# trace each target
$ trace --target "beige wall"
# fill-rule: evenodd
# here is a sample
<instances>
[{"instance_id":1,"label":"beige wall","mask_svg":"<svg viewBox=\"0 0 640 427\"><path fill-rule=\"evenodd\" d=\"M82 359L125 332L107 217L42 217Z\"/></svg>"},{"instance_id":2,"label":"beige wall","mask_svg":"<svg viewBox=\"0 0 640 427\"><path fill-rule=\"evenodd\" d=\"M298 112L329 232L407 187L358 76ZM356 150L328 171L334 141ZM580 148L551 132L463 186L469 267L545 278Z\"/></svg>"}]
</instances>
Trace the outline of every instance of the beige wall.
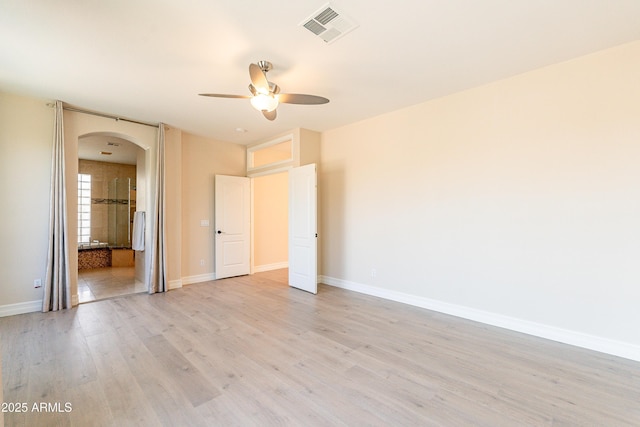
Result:
<instances>
[{"instance_id":1,"label":"beige wall","mask_svg":"<svg viewBox=\"0 0 640 427\"><path fill-rule=\"evenodd\" d=\"M253 264L257 271L272 269L271 267L281 267L288 262L288 172L274 174L253 178L253 238L254 246L253 251L254 257Z\"/></svg>"},{"instance_id":2,"label":"beige wall","mask_svg":"<svg viewBox=\"0 0 640 427\"><path fill-rule=\"evenodd\" d=\"M626 345L640 358L640 285L640 78L640 41L325 132L321 144L321 206L324 235L322 273L329 280L380 290L384 293L407 296L527 322Z\"/></svg>"},{"instance_id":3,"label":"beige wall","mask_svg":"<svg viewBox=\"0 0 640 427\"><path fill-rule=\"evenodd\" d=\"M44 281L46 269L51 157L54 113L53 109L47 107L45 100L31 98L0 92L0 196L4 204L0 216L0 306L15 304L25 304L42 299L42 290L33 288L33 280L39 278Z\"/></svg>"},{"instance_id":4,"label":"beige wall","mask_svg":"<svg viewBox=\"0 0 640 427\"><path fill-rule=\"evenodd\" d=\"M214 175L246 176L246 150L244 146L210 139L190 134L183 133L182 140L182 189L181 193L182 215L182 278L185 283L202 280L213 276L215 272L214 251ZM209 227L200 226L201 220L209 220ZM204 265L200 265L200 260L204 260Z\"/></svg>"}]
</instances>

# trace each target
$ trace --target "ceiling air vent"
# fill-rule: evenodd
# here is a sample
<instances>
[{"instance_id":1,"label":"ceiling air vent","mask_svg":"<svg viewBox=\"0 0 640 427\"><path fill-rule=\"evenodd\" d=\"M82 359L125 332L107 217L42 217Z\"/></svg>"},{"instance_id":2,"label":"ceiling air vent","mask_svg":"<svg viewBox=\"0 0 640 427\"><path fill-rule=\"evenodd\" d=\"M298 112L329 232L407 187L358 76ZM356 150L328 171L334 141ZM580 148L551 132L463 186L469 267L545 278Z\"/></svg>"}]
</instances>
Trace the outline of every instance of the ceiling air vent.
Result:
<instances>
[{"instance_id":1,"label":"ceiling air vent","mask_svg":"<svg viewBox=\"0 0 640 427\"><path fill-rule=\"evenodd\" d=\"M327 43L331 43L355 29L358 25L352 20L336 10L331 4L326 4L302 22L300 25L307 29Z\"/></svg>"}]
</instances>

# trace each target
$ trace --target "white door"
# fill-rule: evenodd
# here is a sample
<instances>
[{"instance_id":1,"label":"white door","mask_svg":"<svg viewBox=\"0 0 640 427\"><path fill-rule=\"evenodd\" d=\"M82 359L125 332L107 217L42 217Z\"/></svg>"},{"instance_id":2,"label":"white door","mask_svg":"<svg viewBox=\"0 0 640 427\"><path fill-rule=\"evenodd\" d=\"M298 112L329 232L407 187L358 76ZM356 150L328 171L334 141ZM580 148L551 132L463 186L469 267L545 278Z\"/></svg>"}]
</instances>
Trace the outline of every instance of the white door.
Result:
<instances>
[{"instance_id":1,"label":"white door","mask_svg":"<svg viewBox=\"0 0 640 427\"><path fill-rule=\"evenodd\" d=\"M250 270L250 178L242 177L215 175L215 274L217 279L249 274Z\"/></svg>"},{"instance_id":2,"label":"white door","mask_svg":"<svg viewBox=\"0 0 640 427\"><path fill-rule=\"evenodd\" d=\"M289 175L289 285L315 294L317 293L317 207L316 164L312 164L290 169Z\"/></svg>"}]
</instances>

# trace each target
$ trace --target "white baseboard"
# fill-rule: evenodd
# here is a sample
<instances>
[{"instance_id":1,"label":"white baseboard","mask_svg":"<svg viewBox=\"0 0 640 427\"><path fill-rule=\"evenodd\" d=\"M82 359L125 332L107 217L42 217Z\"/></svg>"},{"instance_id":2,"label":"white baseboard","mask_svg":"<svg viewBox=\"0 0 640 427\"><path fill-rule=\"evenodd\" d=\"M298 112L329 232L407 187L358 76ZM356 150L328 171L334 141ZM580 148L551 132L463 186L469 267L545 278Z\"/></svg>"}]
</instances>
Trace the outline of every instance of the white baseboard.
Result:
<instances>
[{"instance_id":1,"label":"white baseboard","mask_svg":"<svg viewBox=\"0 0 640 427\"><path fill-rule=\"evenodd\" d=\"M182 288L183 284L183 279L176 279L178 280L173 280L169 281L168 285L168 289L170 290Z\"/></svg>"},{"instance_id":2,"label":"white baseboard","mask_svg":"<svg viewBox=\"0 0 640 427\"><path fill-rule=\"evenodd\" d=\"M10 316L15 315L34 312L38 312L42 310L42 300L34 300L36 301L31 301L13 304L4 305L0 306L0 317Z\"/></svg>"},{"instance_id":3,"label":"white baseboard","mask_svg":"<svg viewBox=\"0 0 640 427\"><path fill-rule=\"evenodd\" d=\"M280 263L276 263L257 266L254 266L254 273L263 272L279 269L288 268L288 262L282 262Z\"/></svg>"},{"instance_id":4,"label":"white baseboard","mask_svg":"<svg viewBox=\"0 0 640 427\"><path fill-rule=\"evenodd\" d=\"M186 285L203 282L214 280L215 280L215 273L210 273L206 274L192 276L184 277L180 280L182 285Z\"/></svg>"},{"instance_id":5,"label":"white baseboard","mask_svg":"<svg viewBox=\"0 0 640 427\"><path fill-rule=\"evenodd\" d=\"M322 283L332 286L411 305L502 328L600 352L640 362L640 346L628 343L586 334L503 315L417 296L325 276L320 276Z\"/></svg>"}]
</instances>

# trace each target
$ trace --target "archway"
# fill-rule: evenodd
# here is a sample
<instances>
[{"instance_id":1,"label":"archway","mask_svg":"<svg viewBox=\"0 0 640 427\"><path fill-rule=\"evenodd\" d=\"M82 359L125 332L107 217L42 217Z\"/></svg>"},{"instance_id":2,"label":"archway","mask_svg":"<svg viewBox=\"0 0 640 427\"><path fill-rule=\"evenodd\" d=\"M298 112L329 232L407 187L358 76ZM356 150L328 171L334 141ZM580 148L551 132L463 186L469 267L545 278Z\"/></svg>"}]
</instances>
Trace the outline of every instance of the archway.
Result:
<instances>
[{"instance_id":1,"label":"archway","mask_svg":"<svg viewBox=\"0 0 640 427\"><path fill-rule=\"evenodd\" d=\"M146 194L145 187L145 150L129 140L126 135L116 135L112 132L93 132L79 137L78 142L78 251L78 293L79 303L88 302L118 296L147 291L145 284L145 265L143 253L134 251L133 244L134 219L136 211L144 211ZM138 190L138 181L142 182Z\"/></svg>"},{"instance_id":2,"label":"archway","mask_svg":"<svg viewBox=\"0 0 640 427\"><path fill-rule=\"evenodd\" d=\"M142 149L144 154L137 166L139 170L137 183L138 191L144 192L144 202L138 205L138 209L147 211L145 226L146 230L151 230L151 219L155 204L155 184L157 149L157 128L78 112L65 110L64 114L65 134L65 172L66 182L69 241L69 256L72 305L78 305L78 248L74 243L78 241L78 230L75 226L78 222L78 190L77 186L78 168L78 152L79 140L84 137L97 136L119 138L134 144ZM150 251L141 252L140 261L140 267L136 267L136 275L148 287L148 270L150 266ZM145 246L149 248L152 242L148 231L145 235Z\"/></svg>"}]
</instances>

